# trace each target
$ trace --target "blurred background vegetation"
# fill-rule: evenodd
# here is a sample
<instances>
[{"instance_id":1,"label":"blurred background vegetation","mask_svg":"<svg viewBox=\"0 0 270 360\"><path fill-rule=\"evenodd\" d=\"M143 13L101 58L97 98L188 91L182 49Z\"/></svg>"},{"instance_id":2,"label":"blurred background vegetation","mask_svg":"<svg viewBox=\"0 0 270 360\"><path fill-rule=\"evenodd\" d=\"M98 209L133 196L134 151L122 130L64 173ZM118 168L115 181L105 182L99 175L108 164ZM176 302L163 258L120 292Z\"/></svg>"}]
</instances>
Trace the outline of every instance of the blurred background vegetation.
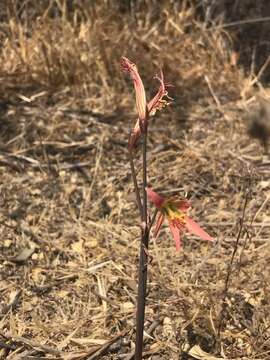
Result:
<instances>
[{"instance_id":1,"label":"blurred background vegetation","mask_svg":"<svg viewBox=\"0 0 270 360\"><path fill-rule=\"evenodd\" d=\"M45 87L54 92L67 85L73 92L87 96L109 98L118 94L124 87L119 75L119 58L124 54L137 62L141 62L140 66L144 76L149 79L153 73L153 67L165 66L166 71L173 80L179 82L181 77L190 77L190 61L195 62L198 66L193 77L197 81L201 74L200 66L206 64L210 72L230 71L229 67L236 65L244 66L246 73L252 72L257 73L269 56L269 22L262 18L270 15L270 3L266 1L192 0L172 1L140 0L106 1L76 0L9 0L1 9L0 17L1 21L0 30L1 49L0 60L0 76L8 76L1 85L5 93L10 87L15 85L27 87L37 85ZM263 75L267 78L268 68Z\"/></svg>"}]
</instances>

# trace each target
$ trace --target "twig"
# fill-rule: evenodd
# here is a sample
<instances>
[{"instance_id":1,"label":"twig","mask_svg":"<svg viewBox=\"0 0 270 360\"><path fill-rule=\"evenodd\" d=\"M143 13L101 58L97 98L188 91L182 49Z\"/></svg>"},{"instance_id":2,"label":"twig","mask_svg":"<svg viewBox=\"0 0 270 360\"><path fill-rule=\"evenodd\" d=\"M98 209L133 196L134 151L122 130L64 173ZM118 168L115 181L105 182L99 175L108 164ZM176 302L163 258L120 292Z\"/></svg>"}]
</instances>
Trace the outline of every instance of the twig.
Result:
<instances>
[{"instance_id":1,"label":"twig","mask_svg":"<svg viewBox=\"0 0 270 360\"><path fill-rule=\"evenodd\" d=\"M151 335L158 326L162 323L163 319L164 318L157 320L153 321L153 322L149 327L147 330L147 335ZM124 360L129 360L133 359L135 355L135 351L134 350L128 354L124 357ZM148 337L144 336L144 340L148 339L146 338Z\"/></svg>"},{"instance_id":2,"label":"twig","mask_svg":"<svg viewBox=\"0 0 270 360\"><path fill-rule=\"evenodd\" d=\"M59 172L56 168L52 166L52 161L51 163L50 158L43 143L41 134L38 132L40 144L42 151L43 157L47 166L48 171L53 177L57 177L59 176Z\"/></svg>"},{"instance_id":3,"label":"twig","mask_svg":"<svg viewBox=\"0 0 270 360\"><path fill-rule=\"evenodd\" d=\"M204 76L204 77L207 84L210 92L218 108L222 107L221 106L220 102L216 95L215 94L209 79L207 75Z\"/></svg>"},{"instance_id":4,"label":"twig","mask_svg":"<svg viewBox=\"0 0 270 360\"><path fill-rule=\"evenodd\" d=\"M113 343L114 343L120 338L124 336L128 333L129 330L125 330L123 331L117 335L112 339L110 340L105 344L97 351L89 357L88 356L89 354L83 357L78 359L79 360L85 359L90 360L100 359L100 356L104 355L110 348Z\"/></svg>"},{"instance_id":5,"label":"twig","mask_svg":"<svg viewBox=\"0 0 270 360\"><path fill-rule=\"evenodd\" d=\"M112 300L107 297L102 295L99 293L95 291L92 292L96 295L96 296L102 300L107 302L108 303L114 308L118 310L120 309L120 306L117 305L112 302Z\"/></svg>"},{"instance_id":6,"label":"twig","mask_svg":"<svg viewBox=\"0 0 270 360\"><path fill-rule=\"evenodd\" d=\"M209 31L221 29L237 26L242 25L258 23L263 22L269 22L270 18L270 17L259 17L261 18L249 19L241 20L232 22L219 25L213 26L207 29L207 31Z\"/></svg>"},{"instance_id":7,"label":"twig","mask_svg":"<svg viewBox=\"0 0 270 360\"><path fill-rule=\"evenodd\" d=\"M13 343L17 344L16 343L22 344L35 350L51 354L59 356L61 355L61 352L54 348L52 348L46 345L41 344L34 342L31 340L24 337L16 336L9 335L5 334L5 338L10 339Z\"/></svg>"},{"instance_id":8,"label":"twig","mask_svg":"<svg viewBox=\"0 0 270 360\"><path fill-rule=\"evenodd\" d=\"M249 187L246 191L244 203L243 208L242 215L239 222L240 222L240 226L236 240L234 244L234 248L231 257L230 261L228 265L226 277L223 291L222 302L222 306L221 311L219 316L217 334L217 338L220 342L220 335L221 331L224 321L224 316L227 306L226 302L226 298L228 293L232 272L232 268L234 260L239 244L242 233L245 220L246 210L250 195L250 185L249 183Z\"/></svg>"},{"instance_id":9,"label":"twig","mask_svg":"<svg viewBox=\"0 0 270 360\"><path fill-rule=\"evenodd\" d=\"M6 304L2 309L0 313L0 319L3 315L7 314L10 310L14 310L18 304L20 300L22 292L22 290L18 290L15 294L13 298L10 302L11 303Z\"/></svg>"},{"instance_id":10,"label":"twig","mask_svg":"<svg viewBox=\"0 0 270 360\"><path fill-rule=\"evenodd\" d=\"M29 157L21 156L23 155L11 154L6 153L4 154L0 154L0 166L2 165L11 167L13 169L18 172L22 171L22 166L21 168L18 164L22 163L33 168L44 169L48 168L48 164L44 163L42 163L36 160ZM92 166L93 162L91 161L85 161L87 162L67 163L63 163L57 164L58 166L58 170L69 170L76 169L80 170L81 169L79 168ZM55 165L56 165L54 161L51 161L50 164L51 167Z\"/></svg>"},{"instance_id":11,"label":"twig","mask_svg":"<svg viewBox=\"0 0 270 360\"><path fill-rule=\"evenodd\" d=\"M15 154L9 153L3 153L2 151L1 155L1 159L3 155L3 157L8 157L17 159L31 164L31 165L40 166L40 162L39 161L27 156Z\"/></svg>"},{"instance_id":12,"label":"twig","mask_svg":"<svg viewBox=\"0 0 270 360\"><path fill-rule=\"evenodd\" d=\"M97 176L100 165L101 157L102 159L103 146L103 142L104 138L102 137L98 146L97 151L95 164L94 171L92 177L92 181L87 194L86 193L86 198L84 202L84 206L91 200L92 190L94 185L96 181Z\"/></svg>"}]
</instances>

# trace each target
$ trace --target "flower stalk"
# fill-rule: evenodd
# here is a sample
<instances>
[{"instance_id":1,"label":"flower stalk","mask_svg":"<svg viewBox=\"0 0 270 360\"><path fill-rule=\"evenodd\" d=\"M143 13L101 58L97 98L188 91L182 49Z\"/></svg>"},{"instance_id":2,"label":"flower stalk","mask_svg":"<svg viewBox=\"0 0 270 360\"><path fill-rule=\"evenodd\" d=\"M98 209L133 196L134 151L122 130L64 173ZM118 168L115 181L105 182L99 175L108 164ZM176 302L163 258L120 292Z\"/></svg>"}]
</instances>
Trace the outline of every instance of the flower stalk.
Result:
<instances>
[{"instance_id":1,"label":"flower stalk","mask_svg":"<svg viewBox=\"0 0 270 360\"><path fill-rule=\"evenodd\" d=\"M156 213L149 225L148 222L147 199L147 131L149 117L154 115L157 111L168 105L167 101L162 98L167 95L166 84L165 84L162 71L156 78L160 83L159 89L154 97L147 103L144 86L136 66L127 57L122 57L121 66L123 71L129 74L134 86L136 99L136 105L138 113L138 118L130 135L128 149L129 147L129 157L137 205L139 210L141 221L141 236L139 262L138 277L138 291L137 304L136 327L136 336L135 359L142 360L143 344L143 337L145 313L145 309L147 286L148 249L150 228L153 224ZM143 165L142 192L142 198L141 200L140 190L138 185L133 156L134 151L137 147L140 138L142 138L142 161Z\"/></svg>"},{"instance_id":2,"label":"flower stalk","mask_svg":"<svg viewBox=\"0 0 270 360\"><path fill-rule=\"evenodd\" d=\"M147 149L148 127L150 118L159 110L168 105L169 101L162 99L166 96L169 99L167 91L168 84L165 84L162 70L156 78L160 83L159 88L155 96L147 103L144 86L138 71L136 65L127 58L123 57L121 63L122 70L128 73L133 82L136 98L136 104L138 117L131 132L128 145L131 170L138 209L140 214L141 226L141 234L138 275L138 290L136 320L136 331L135 360L142 360L143 346L143 339L147 285L148 257L148 248L150 232L156 219L156 226L154 232L154 236L157 237L160 231L161 226L165 218L168 220L170 229L173 237L175 241L177 250L181 248L181 239L182 233L186 230L205 240L212 240L211 236L206 233L203 229L186 214L190 205L187 200L175 198L165 198L158 194L148 187L147 180ZM139 144L139 139L142 139L142 189L139 188L134 163L134 153ZM156 209L151 219L148 218L148 199L155 205Z\"/></svg>"},{"instance_id":3,"label":"flower stalk","mask_svg":"<svg viewBox=\"0 0 270 360\"><path fill-rule=\"evenodd\" d=\"M129 151L129 158L130 162L131 174L133 180L134 190L136 196L136 200L138 208L140 215L141 221L143 221L143 208L141 199L140 192L137 179L136 172L134 164L134 160L133 153Z\"/></svg>"},{"instance_id":4,"label":"flower stalk","mask_svg":"<svg viewBox=\"0 0 270 360\"><path fill-rule=\"evenodd\" d=\"M142 360L143 342L144 323L145 315L145 308L146 300L147 284L148 256L149 232L147 209L147 195L146 191L147 183L147 126L144 126L143 139L143 206L142 229L140 249L139 270L138 279L139 277L138 286L137 311L136 318L136 335L135 356L135 360Z\"/></svg>"}]
</instances>

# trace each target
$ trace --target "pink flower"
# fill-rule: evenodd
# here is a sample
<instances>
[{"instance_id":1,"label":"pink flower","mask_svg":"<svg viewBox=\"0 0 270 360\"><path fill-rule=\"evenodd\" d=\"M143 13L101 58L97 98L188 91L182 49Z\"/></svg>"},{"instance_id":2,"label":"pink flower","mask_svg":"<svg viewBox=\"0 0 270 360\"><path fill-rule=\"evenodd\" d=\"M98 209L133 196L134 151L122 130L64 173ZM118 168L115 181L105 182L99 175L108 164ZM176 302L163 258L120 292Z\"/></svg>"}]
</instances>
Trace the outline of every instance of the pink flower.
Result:
<instances>
[{"instance_id":1,"label":"pink flower","mask_svg":"<svg viewBox=\"0 0 270 360\"><path fill-rule=\"evenodd\" d=\"M131 149L135 148L139 139L141 135L141 125L147 125L148 117L155 115L156 111L161 109L169 104L169 102L163 99L164 95L168 97L168 93L166 89L169 85L165 84L163 75L162 70L159 78L158 76L154 77L160 82L159 88L155 96L146 105L146 98L144 86L135 64L131 62L128 58L122 56L121 66L123 71L128 72L133 81L135 90L136 98L136 104L138 112L139 117L137 120L133 130L130 137L129 144L129 148ZM143 123L146 122L146 124Z\"/></svg>"},{"instance_id":2,"label":"pink flower","mask_svg":"<svg viewBox=\"0 0 270 360\"><path fill-rule=\"evenodd\" d=\"M176 245L176 249L180 251L181 245L181 237L182 233L186 230L194 234L204 240L212 241L214 239L207 233L195 222L191 218L186 215L187 210L191 207L188 201L175 198L165 198L161 196L155 192L150 188L146 188L147 194L150 201L155 205L159 212L155 229L154 236L157 238L159 234L161 226L166 216L169 222L169 226Z\"/></svg>"},{"instance_id":3,"label":"pink flower","mask_svg":"<svg viewBox=\"0 0 270 360\"><path fill-rule=\"evenodd\" d=\"M146 120L147 112L147 108L145 91L143 83L137 69L136 65L129 60L128 58L124 57L122 57L121 66L123 71L127 72L130 76L133 81L135 90L137 111L138 109L139 120L144 121Z\"/></svg>"}]
</instances>

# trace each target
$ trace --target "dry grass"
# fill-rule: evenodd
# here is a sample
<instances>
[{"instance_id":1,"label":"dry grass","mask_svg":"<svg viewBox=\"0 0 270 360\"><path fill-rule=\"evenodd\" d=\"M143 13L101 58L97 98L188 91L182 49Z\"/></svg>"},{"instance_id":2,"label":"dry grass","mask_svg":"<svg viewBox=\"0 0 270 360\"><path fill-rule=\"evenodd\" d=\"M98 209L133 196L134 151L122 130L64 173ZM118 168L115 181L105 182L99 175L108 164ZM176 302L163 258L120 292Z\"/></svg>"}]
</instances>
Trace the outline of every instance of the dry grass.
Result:
<instances>
[{"instance_id":1,"label":"dry grass","mask_svg":"<svg viewBox=\"0 0 270 360\"><path fill-rule=\"evenodd\" d=\"M62 1L44 1L40 8L31 1L11 2L1 24L0 87L1 100L0 149L1 194L0 333L0 359L126 359L133 348L139 227L133 194L126 145L130 127L136 117L132 85L119 70L120 55L126 55L137 63L149 94L155 86L153 76L162 65L167 80L174 85L171 93L175 100L170 108L157 116L150 127L149 156L150 184L163 193L187 193L193 204L192 215L218 240L213 244L201 242L189 235L185 237L183 251L177 254L165 227L157 243L152 242L146 329L151 335L147 337L146 359L213 359L225 357L229 359L268 359L270 351L269 249L269 163L259 143L248 138L243 120L246 107L252 103L256 84L267 97L267 92L252 73L249 78L235 63L229 34L219 30L206 32L195 16L195 8L182 5L172 7L168 2L148 1L142 10L142 1L130 9L100 0L96 6L79 0L71 13ZM243 226L224 305L224 285L241 221ZM222 306L223 310L221 334L216 344ZM248 199L245 218L242 214L246 195Z\"/></svg>"}]
</instances>

